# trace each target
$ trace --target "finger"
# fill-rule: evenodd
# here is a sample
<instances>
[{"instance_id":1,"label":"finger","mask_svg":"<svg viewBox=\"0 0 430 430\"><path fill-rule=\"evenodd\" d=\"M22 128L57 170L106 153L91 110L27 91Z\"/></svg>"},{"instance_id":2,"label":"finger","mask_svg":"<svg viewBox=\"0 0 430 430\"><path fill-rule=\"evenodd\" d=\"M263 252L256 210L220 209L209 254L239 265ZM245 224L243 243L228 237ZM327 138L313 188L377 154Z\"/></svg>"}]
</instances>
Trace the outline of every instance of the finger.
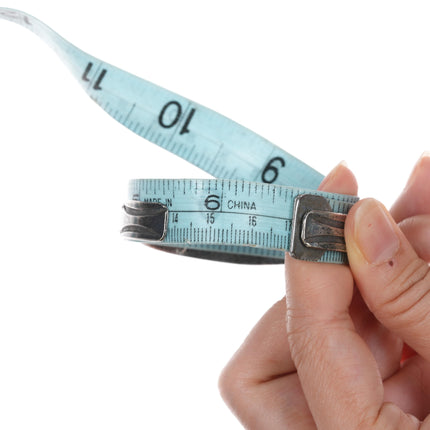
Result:
<instances>
[{"instance_id":1,"label":"finger","mask_svg":"<svg viewBox=\"0 0 430 430\"><path fill-rule=\"evenodd\" d=\"M430 215L418 215L405 219L398 224L407 239L419 257L425 261L430 262ZM400 362L404 362L408 358L416 354L416 352L405 343L404 346Z\"/></svg>"},{"instance_id":2,"label":"finger","mask_svg":"<svg viewBox=\"0 0 430 430\"><path fill-rule=\"evenodd\" d=\"M399 367L403 343L400 339L380 324L364 303L359 293L354 295L349 311L355 327L360 336L364 339L376 360L383 381L397 371ZM356 195L358 190L357 182L353 174L347 167L346 163L342 160L333 170L321 183L319 189L329 192L345 194Z\"/></svg>"},{"instance_id":3,"label":"finger","mask_svg":"<svg viewBox=\"0 0 430 430\"><path fill-rule=\"evenodd\" d=\"M353 207L346 220L345 227L345 235L350 266L359 289L369 308L383 325L398 335L414 349L428 360L430 359L430 293L430 284L429 265L424 260L420 259L398 226L383 205L372 199L367 199L359 202Z\"/></svg>"},{"instance_id":4,"label":"finger","mask_svg":"<svg viewBox=\"0 0 430 430\"><path fill-rule=\"evenodd\" d=\"M290 352L286 336L285 318L286 312L285 300L281 300L274 305L260 320L223 372L229 372L230 376L239 373L257 383L273 379L277 376L295 371L294 363L291 359ZM356 179L345 163L341 161L327 176L320 185L319 189L329 192L342 191L342 193L355 194L357 190Z\"/></svg>"},{"instance_id":5,"label":"finger","mask_svg":"<svg viewBox=\"0 0 430 430\"><path fill-rule=\"evenodd\" d=\"M390 212L399 225L406 237L416 251L418 256L424 260L430 263L430 248L428 247L430 234L427 220L425 219L426 215L430 213L430 205L426 190L430 173L430 153L426 152L420 158L416 164L412 172L405 188L393 206ZM401 359L401 363L417 353L405 343ZM422 214L413 216L417 213Z\"/></svg>"},{"instance_id":6,"label":"finger","mask_svg":"<svg viewBox=\"0 0 430 430\"><path fill-rule=\"evenodd\" d=\"M400 222L399 225L403 233L412 246L419 257L428 262L430 262L430 213L425 215L418 215L407 218Z\"/></svg>"},{"instance_id":7,"label":"finger","mask_svg":"<svg viewBox=\"0 0 430 430\"><path fill-rule=\"evenodd\" d=\"M358 187L356 179L352 172L349 170L345 161L341 161L323 180L318 188L321 191L350 195L357 195Z\"/></svg>"},{"instance_id":8,"label":"finger","mask_svg":"<svg viewBox=\"0 0 430 430\"><path fill-rule=\"evenodd\" d=\"M287 257L287 330L292 356L296 366L302 388L318 429L328 429L332 430L349 428L417 430L419 424L416 419L404 413L396 405L384 403L384 392L381 378L376 361L365 342L355 330L348 312L348 306L352 296L353 282L351 275L347 268L300 261Z\"/></svg>"},{"instance_id":9,"label":"finger","mask_svg":"<svg viewBox=\"0 0 430 430\"><path fill-rule=\"evenodd\" d=\"M376 381L380 380L376 363L364 342L355 332L353 323L349 314L349 308L353 295L353 280L348 267L299 261L286 256L287 310L287 332L292 355L297 368L302 387L318 428L343 428L341 423L331 427L333 418L339 419L338 409L344 400L352 398L351 393L344 398L344 393L336 399L337 387L334 391L329 389L333 382L345 380L345 372L352 364L357 373L353 379L358 379L358 369L365 366L359 365L358 357L364 354L371 370L370 377L364 373L358 382L365 387L368 379L371 384L371 392L380 403L382 399L382 382L373 387ZM373 399L366 398L360 409L364 409ZM349 423L344 428L354 427L349 419L340 419ZM362 353L357 355L357 348L351 349L355 342ZM350 404L344 411L351 411ZM352 335L354 342L349 339ZM334 362L339 364L333 367Z\"/></svg>"},{"instance_id":10,"label":"finger","mask_svg":"<svg viewBox=\"0 0 430 430\"><path fill-rule=\"evenodd\" d=\"M313 422L292 361L287 340L285 321L286 308L284 298L267 311L248 336L240 348L233 357L223 371L219 380L219 386L222 397L245 427L257 429L282 429L289 425L295 425L297 429L314 429Z\"/></svg>"},{"instance_id":11,"label":"finger","mask_svg":"<svg viewBox=\"0 0 430 430\"><path fill-rule=\"evenodd\" d=\"M357 428L369 411L372 416L376 416L383 399L383 389L376 362L364 341L356 332L348 311L353 292L353 280L348 267L298 261L287 256L287 330L291 351L304 392L318 428L324 429ZM357 393L363 394L357 398Z\"/></svg>"},{"instance_id":12,"label":"finger","mask_svg":"<svg viewBox=\"0 0 430 430\"><path fill-rule=\"evenodd\" d=\"M418 421L404 413L396 406L384 403L382 379L376 361L362 337L357 333L348 311L353 295L353 281L347 268L300 261L287 257L287 330L292 356L296 366L303 390L318 428L324 429L363 428L388 428L417 429Z\"/></svg>"},{"instance_id":13,"label":"finger","mask_svg":"<svg viewBox=\"0 0 430 430\"><path fill-rule=\"evenodd\" d=\"M279 376L290 373L295 371L294 363L291 358L286 335L285 318L286 311L285 300L281 299L269 309L256 325L245 340L240 348L232 358L223 372L221 378L224 388L233 389L227 385L233 382L236 384L257 384L269 381Z\"/></svg>"},{"instance_id":14,"label":"finger","mask_svg":"<svg viewBox=\"0 0 430 430\"><path fill-rule=\"evenodd\" d=\"M420 356L416 356L406 361L403 367L395 374L384 382L384 398L386 402L391 402L396 404L404 411L413 415L422 420L430 413L430 363Z\"/></svg>"},{"instance_id":15,"label":"finger","mask_svg":"<svg viewBox=\"0 0 430 430\"><path fill-rule=\"evenodd\" d=\"M430 214L430 195L429 191L430 177L430 152L425 152L419 159L414 168L407 183L405 188L391 209L391 213L396 222L399 222L404 219L415 215L426 214Z\"/></svg>"},{"instance_id":16,"label":"finger","mask_svg":"<svg viewBox=\"0 0 430 430\"><path fill-rule=\"evenodd\" d=\"M382 380L384 380L398 371L404 347L403 341L397 336L384 327L375 317L371 312L365 303L359 292L355 287L352 302L349 308L349 313L354 324L355 329L360 336L366 343L377 363Z\"/></svg>"},{"instance_id":17,"label":"finger","mask_svg":"<svg viewBox=\"0 0 430 430\"><path fill-rule=\"evenodd\" d=\"M314 428L313 420L309 410L299 382L291 356L287 338L285 321L286 311L285 299L275 304L260 320L220 375L219 385L222 396L244 425L254 428L284 428L288 425L308 430ZM345 194L357 194L357 184L353 174L343 162L334 168L321 184L319 189L331 192L341 192Z\"/></svg>"}]
</instances>

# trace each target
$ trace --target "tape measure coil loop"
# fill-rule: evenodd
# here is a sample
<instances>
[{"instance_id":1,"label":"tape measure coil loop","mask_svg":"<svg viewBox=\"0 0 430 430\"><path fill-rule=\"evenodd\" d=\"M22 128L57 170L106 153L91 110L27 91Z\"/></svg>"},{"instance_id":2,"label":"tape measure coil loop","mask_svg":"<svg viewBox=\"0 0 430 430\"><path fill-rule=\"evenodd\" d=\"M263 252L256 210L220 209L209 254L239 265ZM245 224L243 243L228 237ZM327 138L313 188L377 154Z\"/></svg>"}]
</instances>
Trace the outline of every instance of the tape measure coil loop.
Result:
<instances>
[{"instance_id":1,"label":"tape measure coil loop","mask_svg":"<svg viewBox=\"0 0 430 430\"><path fill-rule=\"evenodd\" d=\"M289 252L296 258L312 261L346 262L345 246L343 231L345 215L356 200L356 197L308 190L278 185L272 185L239 180L155 180L130 180L129 191L130 201L127 206L140 207L142 219L130 218L130 214L126 209L124 223L127 227L126 234L139 228L153 211L154 199L158 200L158 205L167 209L167 216L165 220L165 233L162 239L143 234L140 238L132 237L163 249L175 248L175 253L225 261L229 261L228 255L240 254L253 257L251 262L255 263L255 257L270 258L282 263L285 252Z\"/></svg>"},{"instance_id":2,"label":"tape measure coil loop","mask_svg":"<svg viewBox=\"0 0 430 430\"><path fill-rule=\"evenodd\" d=\"M290 251L299 258L336 263L345 263L345 255L342 240L342 217L318 213L314 207L297 234L291 249L290 245L294 200L300 194L322 195L327 202L325 212L346 213L357 198L349 196L329 195L316 191L323 177L320 173L262 137L226 117L183 97L108 64L84 52L64 39L41 21L24 12L0 7L0 17L18 24L33 32L53 48L91 99L121 124L142 137L183 158L214 176L228 178L223 180L196 181L182 180L178 182L197 188L182 189L176 180L147 181L131 180L132 191L127 198L131 201L124 206L125 218L121 233L127 238L161 244L177 253L192 256L210 255L211 259L239 262L283 262L284 253ZM239 194L223 194L223 188L232 185L240 187ZM173 194L180 189L185 199ZM193 195L198 195L196 207ZM252 182L240 181L245 178Z\"/></svg>"}]
</instances>

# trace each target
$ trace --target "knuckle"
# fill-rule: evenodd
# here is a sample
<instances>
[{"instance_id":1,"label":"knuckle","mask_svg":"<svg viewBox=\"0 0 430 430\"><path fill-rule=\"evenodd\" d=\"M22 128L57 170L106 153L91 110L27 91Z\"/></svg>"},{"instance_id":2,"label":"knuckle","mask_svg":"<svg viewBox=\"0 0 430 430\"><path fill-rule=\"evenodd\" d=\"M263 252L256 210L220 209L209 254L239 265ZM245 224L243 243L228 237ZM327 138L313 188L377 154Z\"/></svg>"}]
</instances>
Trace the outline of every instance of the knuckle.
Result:
<instances>
[{"instance_id":1,"label":"knuckle","mask_svg":"<svg viewBox=\"0 0 430 430\"><path fill-rule=\"evenodd\" d=\"M408 323L421 320L428 315L430 308L430 267L426 262L420 259L413 259L401 270L395 276L385 288L386 293L382 294L382 298L381 302L375 311L375 315L381 319L390 321L395 325L403 326Z\"/></svg>"},{"instance_id":2,"label":"knuckle","mask_svg":"<svg viewBox=\"0 0 430 430\"><path fill-rule=\"evenodd\" d=\"M226 404L233 409L235 409L238 401L248 395L247 379L239 367L238 367L230 363L223 369L218 379L218 388L221 396Z\"/></svg>"},{"instance_id":3,"label":"knuckle","mask_svg":"<svg viewBox=\"0 0 430 430\"><path fill-rule=\"evenodd\" d=\"M300 317L299 322L296 317L294 321L289 321L287 335L291 355L296 367L308 367L311 363L315 362L315 357L319 355L321 351L330 347L327 344L332 337L333 333L337 333L339 328L343 325L343 318L334 318L330 320L323 320L319 321L309 315L308 317Z\"/></svg>"},{"instance_id":4,"label":"knuckle","mask_svg":"<svg viewBox=\"0 0 430 430\"><path fill-rule=\"evenodd\" d=\"M303 361L304 357L308 356L310 350L315 339L312 318L312 316L305 314L300 314L291 308L287 308L287 339L293 361L297 364Z\"/></svg>"},{"instance_id":5,"label":"knuckle","mask_svg":"<svg viewBox=\"0 0 430 430\"><path fill-rule=\"evenodd\" d=\"M354 430L369 430L371 429L376 430L377 428L376 424L377 418L376 420L374 416L372 416L367 413L361 413L362 417L359 417L358 424L356 425Z\"/></svg>"}]
</instances>

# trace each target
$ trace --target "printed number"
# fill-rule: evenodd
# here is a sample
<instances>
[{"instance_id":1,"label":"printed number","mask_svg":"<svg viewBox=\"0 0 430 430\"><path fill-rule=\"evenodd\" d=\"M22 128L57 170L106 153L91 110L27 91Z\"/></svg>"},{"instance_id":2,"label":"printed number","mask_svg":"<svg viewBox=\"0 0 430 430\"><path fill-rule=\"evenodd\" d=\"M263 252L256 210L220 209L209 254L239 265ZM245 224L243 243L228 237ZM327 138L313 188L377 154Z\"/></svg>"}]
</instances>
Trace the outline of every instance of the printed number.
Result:
<instances>
[{"instance_id":1,"label":"printed number","mask_svg":"<svg viewBox=\"0 0 430 430\"><path fill-rule=\"evenodd\" d=\"M170 128L176 125L179 121L181 117L182 113L182 107L180 103L176 101L171 101L164 105L159 115L158 120L160 125L164 128ZM190 133L188 127L193 116L196 111L193 107L185 120L184 124L181 129L179 134Z\"/></svg>"},{"instance_id":2,"label":"printed number","mask_svg":"<svg viewBox=\"0 0 430 430\"><path fill-rule=\"evenodd\" d=\"M213 195L209 195L205 200L204 204L207 209L212 211L216 210L220 208L219 196L215 195L211 194Z\"/></svg>"},{"instance_id":3,"label":"printed number","mask_svg":"<svg viewBox=\"0 0 430 430\"><path fill-rule=\"evenodd\" d=\"M285 161L283 158L279 157L273 157L268 163L264 169L262 173L262 181L265 183L273 183L277 178L279 174L279 168L284 167L285 167ZM277 162L281 163L279 167L273 164Z\"/></svg>"},{"instance_id":4,"label":"printed number","mask_svg":"<svg viewBox=\"0 0 430 430\"><path fill-rule=\"evenodd\" d=\"M213 213L207 213L207 220L206 218L207 224L213 224L215 222L215 218Z\"/></svg>"},{"instance_id":5,"label":"printed number","mask_svg":"<svg viewBox=\"0 0 430 430\"><path fill-rule=\"evenodd\" d=\"M178 220L178 213L172 213L171 217L171 221L172 223L176 223L180 222Z\"/></svg>"},{"instance_id":6,"label":"printed number","mask_svg":"<svg viewBox=\"0 0 430 430\"><path fill-rule=\"evenodd\" d=\"M256 227L257 223L257 216L253 215L254 216L249 216L249 226Z\"/></svg>"},{"instance_id":7,"label":"printed number","mask_svg":"<svg viewBox=\"0 0 430 430\"><path fill-rule=\"evenodd\" d=\"M93 86L94 91L95 90L101 90L102 88L100 85L107 72L107 70L106 69L102 69ZM82 80L89 82L90 80L88 76L93 66L93 62L89 62L87 65L85 70L82 76Z\"/></svg>"}]
</instances>

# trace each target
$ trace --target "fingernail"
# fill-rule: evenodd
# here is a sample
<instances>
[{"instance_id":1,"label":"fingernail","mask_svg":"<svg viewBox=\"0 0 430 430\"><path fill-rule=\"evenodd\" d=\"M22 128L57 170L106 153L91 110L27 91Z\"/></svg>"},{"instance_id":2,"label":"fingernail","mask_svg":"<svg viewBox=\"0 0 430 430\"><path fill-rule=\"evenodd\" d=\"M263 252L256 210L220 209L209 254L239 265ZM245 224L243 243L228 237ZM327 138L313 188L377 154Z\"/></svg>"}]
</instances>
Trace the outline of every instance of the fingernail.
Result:
<instances>
[{"instance_id":1,"label":"fingernail","mask_svg":"<svg viewBox=\"0 0 430 430\"><path fill-rule=\"evenodd\" d=\"M425 150L422 154L415 165L413 170L408 180L406 187L411 186L417 179L421 180L421 176L426 175L430 181L430 152Z\"/></svg>"},{"instance_id":2,"label":"fingernail","mask_svg":"<svg viewBox=\"0 0 430 430\"><path fill-rule=\"evenodd\" d=\"M374 199L365 199L355 213L354 224L354 234L356 242L362 254L368 263L376 265L386 262L393 258L399 249L400 241L397 235L396 227L383 205Z\"/></svg>"},{"instance_id":3,"label":"fingernail","mask_svg":"<svg viewBox=\"0 0 430 430\"><path fill-rule=\"evenodd\" d=\"M346 168L347 166L347 162L343 160L335 166L323 180L320 184L319 187L320 188L324 187L331 182L332 182L342 168Z\"/></svg>"}]
</instances>

